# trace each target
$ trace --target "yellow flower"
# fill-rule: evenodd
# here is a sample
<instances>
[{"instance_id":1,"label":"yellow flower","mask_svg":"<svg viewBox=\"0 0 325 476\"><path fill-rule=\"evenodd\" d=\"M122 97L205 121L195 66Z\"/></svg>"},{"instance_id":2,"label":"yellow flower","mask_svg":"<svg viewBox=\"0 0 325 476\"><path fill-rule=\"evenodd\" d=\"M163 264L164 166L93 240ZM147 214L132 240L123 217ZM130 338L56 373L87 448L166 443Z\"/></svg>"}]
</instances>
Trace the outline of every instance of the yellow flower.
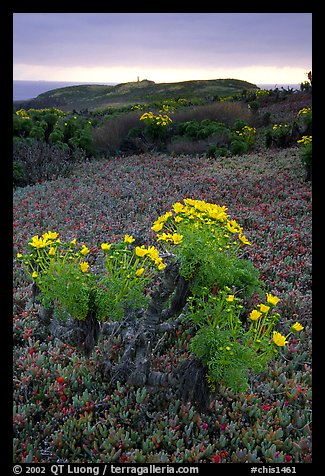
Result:
<instances>
[{"instance_id":1,"label":"yellow flower","mask_svg":"<svg viewBox=\"0 0 325 476\"><path fill-rule=\"evenodd\" d=\"M229 296L225 299L229 302L235 301L234 300L235 296L233 295L227 295Z\"/></svg>"},{"instance_id":2,"label":"yellow flower","mask_svg":"<svg viewBox=\"0 0 325 476\"><path fill-rule=\"evenodd\" d=\"M232 233L237 233L242 232L242 228L237 224L235 220L231 220L226 223L226 226L229 232L230 231Z\"/></svg>"},{"instance_id":3,"label":"yellow flower","mask_svg":"<svg viewBox=\"0 0 325 476\"><path fill-rule=\"evenodd\" d=\"M148 250L143 247L138 247L138 245L135 249L135 254L140 257L144 257L147 253L148 255Z\"/></svg>"},{"instance_id":4,"label":"yellow flower","mask_svg":"<svg viewBox=\"0 0 325 476\"><path fill-rule=\"evenodd\" d=\"M32 241L28 243L32 246L36 248L40 248L44 247L44 243L42 239L43 238L39 238L38 235L36 235L32 237Z\"/></svg>"},{"instance_id":5,"label":"yellow flower","mask_svg":"<svg viewBox=\"0 0 325 476\"><path fill-rule=\"evenodd\" d=\"M50 256L54 256L56 251L57 250L53 247L51 247L48 253Z\"/></svg>"},{"instance_id":6,"label":"yellow flower","mask_svg":"<svg viewBox=\"0 0 325 476\"><path fill-rule=\"evenodd\" d=\"M76 245L76 238L75 238L69 243L72 244L73 246Z\"/></svg>"},{"instance_id":7,"label":"yellow flower","mask_svg":"<svg viewBox=\"0 0 325 476\"><path fill-rule=\"evenodd\" d=\"M184 205L179 202L176 202L172 207L176 214L177 214L184 211L185 209Z\"/></svg>"},{"instance_id":8,"label":"yellow flower","mask_svg":"<svg viewBox=\"0 0 325 476\"><path fill-rule=\"evenodd\" d=\"M80 251L81 254L85 256L91 251L84 245L83 245Z\"/></svg>"},{"instance_id":9,"label":"yellow flower","mask_svg":"<svg viewBox=\"0 0 325 476\"><path fill-rule=\"evenodd\" d=\"M172 236L173 243L176 245L176 244L180 244L183 238L183 235L175 233Z\"/></svg>"},{"instance_id":10,"label":"yellow flower","mask_svg":"<svg viewBox=\"0 0 325 476\"><path fill-rule=\"evenodd\" d=\"M247 240L245 236L241 234L241 235L238 236L238 237L242 242L242 243L247 245L251 245L251 243Z\"/></svg>"},{"instance_id":11,"label":"yellow flower","mask_svg":"<svg viewBox=\"0 0 325 476\"><path fill-rule=\"evenodd\" d=\"M299 323L297 321L291 328L296 331L299 332L305 328Z\"/></svg>"},{"instance_id":12,"label":"yellow flower","mask_svg":"<svg viewBox=\"0 0 325 476\"><path fill-rule=\"evenodd\" d=\"M266 314L269 311L270 307L263 304L259 304L259 307L261 312Z\"/></svg>"},{"instance_id":13,"label":"yellow flower","mask_svg":"<svg viewBox=\"0 0 325 476\"><path fill-rule=\"evenodd\" d=\"M144 268L139 268L141 269L138 269L135 273L137 277L139 277L143 274L145 270Z\"/></svg>"},{"instance_id":14,"label":"yellow flower","mask_svg":"<svg viewBox=\"0 0 325 476\"><path fill-rule=\"evenodd\" d=\"M250 314L250 319L252 320L256 320L261 316L261 312L260 312L256 310L252 310Z\"/></svg>"},{"instance_id":15,"label":"yellow flower","mask_svg":"<svg viewBox=\"0 0 325 476\"><path fill-rule=\"evenodd\" d=\"M303 137L299 140L297 140L297 143L301 143L305 145L307 144L311 144L312 142L312 136L301 136Z\"/></svg>"},{"instance_id":16,"label":"yellow flower","mask_svg":"<svg viewBox=\"0 0 325 476\"><path fill-rule=\"evenodd\" d=\"M267 299L267 302L273 305L274 306L281 300L277 297L267 293L266 295Z\"/></svg>"},{"instance_id":17,"label":"yellow flower","mask_svg":"<svg viewBox=\"0 0 325 476\"><path fill-rule=\"evenodd\" d=\"M160 240L167 241L171 241L172 237L172 235L170 234L163 233L158 235L157 234L157 238L158 242Z\"/></svg>"},{"instance_id":18,"label":"yellow flower","mask_svg":"<svg viewBox=\"0 0 325 476\"><path fill-rule=\"evenodd\" d=\"M174 220L175 220L176 223L178 223L184 219L180 216L176 216Z\"/></svg>"},{"instance_id":19,"label":"yellow flower","mask_svg":"<svg viewBox=\"0 0 325 476\"><path fill-rule=\"evenodd\" d=\"M159 253L157 249L153 246L149 246L147 252L148 256L154 261L158 259L159 257Z\"/></svg>"},{"instance_id":20,"label":"yellow flower","mask_svg":"<svg viewBox=\"0 0 325 476\"><path fill-rule=\"evenodd\" d=\"M172 217L172 212L166 212L165 214L161 216L154 222L153 227L150 228L154 230L155 231L160 231L163 227L166 221L171 217Z\"/></svg>"},{"instance_id":21,"label":"yellow flower","mask_svg":"<svg viewBox=\"0 0 325 476\"><path fill-rule=\"evenodd\" d=\"M81 262L80 264L80 268L82 272L84 272L88 271L89 267L89 264L86 262Z\"/></svg>"},{"instance_id":22,"label":"yellow flower","mask_svg":"<svg viewBox=\"0 0 325 476\"><path fill-rule=\"evenodd\" d=\"M306 114L308 114L312 112L312 108L302 108L302 109L298 111L297 115L300 116Z\"/></svg>"},{"instance_id":23,"label":"yellow flower","mask_svg":"<svg viewBox=\"0 0 325 476\"><path fill-rule=\"evenodd\" d=\"M37 278L38 274L35 270L32 274L32 278Z\"/></svg>"},{"instance_id":24,"label":"yellow flower","mask_svg":"<svg viewBox=\"0 0 325 476\"><path fill-rule=\"evenodd\" d=\"M135 239L130 235L126 234L124 238L124 243L131 243L135 241Z\"/></svg>"},{"instance_id":25,"label":"yellow flower","mask_svg":"<svg viewBox=\"0 0 325 476\"><path fill-rule=\"evenodd\" d=\"M165 264L162 262L159 263L157 267L159 271L161 271L166 268L166 264Z\"/></svg>"},{"instance_id":26,"label":"yellow flower","mask_svg":"<svg viewBox=\"0 0 325 476\"><path fill-rule=\"evenodd\" d=\"M104 243L101 244L101 249L104 250L109 250L111 248L112 244Z\"/></svg>"},{"instance_id":27,"label":"yellow flower","mask_svg":"<svg viewBox=\"0 0 325 476\"><path fill-rule=\"evenodd\" d=\"M281 347L286 345L287 343L285 336L281 335L279 332L275 331L273 331L273 341L276 345Z\"/></svg>"},{"instance_id":28,"label":"yellow flower","mask_svg":"<svg viewBox=\"0 0 325 476\"><path fill-rule=\"evenodd\" d=\"M157 232L161 231L161 230L164 226L164 222L155 222L153 226L151 228L152 230Z\"/></svg>"},{"instance_id":29,"label":"yellow flower","mask_svg":"<svg viewBox=\"0 0 325 476\"><path fill-rule=\"evenodd\" d=\"M21 259L23 256L21 253L17 253L17 259Z\"/></svg>"},{"instance_id":30,"label":"yellow flower","mask_svg":"<svg viewBox=\"0 0 325 476\"><path fill-rule=\"evenodd\" d=\"M49 232L43 234L42 237L46 240L52 240L58 237L58 233L49 231Z\"/></svg>"}]
</instances>

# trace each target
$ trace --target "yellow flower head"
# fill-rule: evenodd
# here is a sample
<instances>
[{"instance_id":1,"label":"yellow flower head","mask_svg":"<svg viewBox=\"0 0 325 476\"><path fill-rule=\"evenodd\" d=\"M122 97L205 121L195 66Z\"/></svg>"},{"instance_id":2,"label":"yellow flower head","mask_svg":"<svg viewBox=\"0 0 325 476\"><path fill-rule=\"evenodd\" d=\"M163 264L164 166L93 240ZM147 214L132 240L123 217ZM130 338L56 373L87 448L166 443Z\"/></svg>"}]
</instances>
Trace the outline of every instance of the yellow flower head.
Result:
<instances>
[{"instance_id":1,"label":"yellow flower head","mask_svg":"<svg viewBox=\"0 0 325 476\"><path fill-rule=\"evenodd\" d=\"M297 143L301 143L305 145L313 143L312 142L312 136L301 136L303 137L299 140L297 140Z\"/></svg>"},{"instance_id":2,"label":"yellow flower head","mask_svg":"<svg viewBox=\"0 0 325 476\"><path fill-rule=\"evenodd\" d=\"M159 257L159 253L157 249L153 246L149 246L147 252L148 256L154 261L158 259Z\"/></svg>"},{"instance_id":3,"label":"yellow flower head","mask_svg":"<svg viewBox=\"0 0 325 476\"><path fill-rule=\"evenodd\" d=\"M299 332L305 328L299 323L297 321L291 328L296 331Z\"/></svg>"},{"instance_id":4,"label":"yellow flower head","mask_svg":"<svg viewBox=\"0 0 325 476\"><path fill-rule=\"evenodd\" d=\"M267 302L272 305L274 306L281 300L277 297L267 293L266 295L267 299Z\"/></svg>"},{"instance_id":5,"label":"yellow flower head","mask_svg":"<svg viewBox=\"0 0 325 476\"><path fill-rule=\"evenodd\" d=\"M148 250L141 246L140 248L138 245L135 249L135 254L140 257L144 257L147 253L148 255Z\"/></svg>"},{"instance_id":6,"label":"yellow flower head","mask_svg":"<svg viewBox=\"0 0 325 476\"><path fill-rule=\"evenodd\" d=\"M37 278L38 276L38 274L35 270L32 274L32 278Z\"/></svg>"},{"instance_id":7,"label":"yellow flower head","mask_svg":"<svg viewBox=\"0 0 325 476\"><path fill-rule=\"evenodd\" d=\"M166 268L166 264L165 264L162 262L160 262L157 266L158 270L161 271Z\"/></svg>"},{"instance_id":8,"label":"yellow flower head","mask_svg":"<svg viewBox=\"0 0 325 476\"><path fill-rule=\"evenodd\" d=\"M38 249L44 248L47 244L47 241L44 239L38 237L38 235L34 235L36 236L32 237L32 241L28 243L32 246Z\"/></svg>"},{"instance_id":9,"label":"yellow flower head","mask_svg":"<svg viewBox=\"0 0 325 476\"><path fill-rule=\"evenodd\" d=\"M256 310L252 310L250 314L250 319L254 321L258 319L261 315L262 313Z\"/></svg>"},{"instance_id":10,"label":"yellow flower head","mask_svg":"<svg viewBox=\"0 0 325 476\"><path fill-rule=\"evenodd\" d=\"M176 202L172 207L175 213L177 214L184 211L185 209L184 205L179 202Z\"/></svg>"},{"instance_id":11,"label":"yellow flower head","mask_svg":"<svg viewBox=\"0 0 325 476\"><path fill-rule=\"evenodd\" d=\"M230 231L232 233L240 233L242 232L242 228L239 226L235 220L229 220L228 222L227 220L226 226L229 232ZM241 236L243 236L242 234Z\"/></svg>"},{"instance_id":12,"label":"yellow flower head","mask_svg":"<svg viewBox=\"0 0 325 476\"><path fill-rule=\"evenodd\" d=\"M151 229L156 232L162 231L161 230L164 226L164 222L155 222L153 226L152 225Z\"/></svg>"},{"instance_id":13,"label":"yellow flower head","mask_svg":"<svg viewBox=\"0 0 325 476\"><path fill-rule=\"evenodd\" d=\"M263 304L259 304L259 307L261 312L266 314L269 311L270 307Z\"/></svg>"},{"instance_id":14,"label":"yellow flower head","mask_svg":"<svg viewBox=\"0 0 325 476\"><path fill-rule=\"evenodd\" d=\"M49 232L43 234L42 236L46 241L49 240L53 240L58 237L58 233L49 231Z\"/></svg>"},{"instance_id":15,"label":"yellow flower head","mask_svg":"<svg viewBox=\"0 0 325 476\"><path fill-rule=\"evenodd\" d=\"M176 246L176 244L180 244L183 238L183 235L175 233L171 236L173 242Z\"/></svg>"},{"instance_id":16,"label":"yellow flower head","mask_svg":"<svg viewBox=\"0 0 325 476\"><path fill-rule=\"evenodd\" d=\"M240 234L238 237L242 243L247 245L251 245L251 242L248 241L244 235Z\"/></svg>"},{"instance_id":17,"label":"yellow flower head","mask_svg":"<svg viewBox=\"0 0 325 476\"><path fill-rule=\"evenodd\" d=\"M88 263L83 261L83 262L80 263L80 268L82 272L84 272L88 271L89 267L89 264Z\"/></svg>"},{"instance_id":18,"label":"yellow flower head","mask_svg":"<svg viewBox=\"0 0 325 476\"><path fill-rule=\"evenodd\" d=\"M235 301L234 300L235 296L233 295L227 295L229 296L225 299L229 302Z\"/></svg>"},{"instance_id":19,"label":"yellow flower head","mask_svg":"<svg viewBox=\"0 0 325 476\"><path fill-rule=\"evenodd\" d=\"M109 250L110 249L112 245L107 243L102 243L101 245L101 249L105 251L105 250Z\"/></svg>"},{"instance_id":20,"label":"yellow flower head","mask_svg":"<svg viewBox=\"0 0 325 476\"><path fill-rule=\"evenodd\" d=\"M281 347L286 345L288 342L285 337L278 332L277 331L273 331L273 341L276 345Z\"/></svg>"},{"instance_id":21,"label":"yellow flower head","mask_svg":"<svg viewBox=\"0 0 325 476\"><path fill-rule=\"evenodd\" d=\"M51 247L48 253L50 257L51 256L54 256L56 251L57 250L53 247Z\"/></svg>"},{"instance_id":22,"label":"yellow flower head","mask_svg":"<svg viewBox=\"0 0 325 476\"><path fill-rule=\"evenodd\" d=\"M72 244L74 247L76 244L76 238L75 238L69 243Z\"/></svg>"},{"instance_id":23,"label":"yellow flower head","mask_svg":"<svg viewBox=\"0 0 325 476\"><path fill-rule=\"evenodd\" d=\"M124 238L124 243L131 243L135 241L135 237L134 239L131 235L126 234Z\"/></svg>"},{"instance_id":24,"label":"yellow flower head","mask_svg":"<svg viewBox=\"0 0 325 476\"><path fill-rule=\"evenodd\" d=\"M21 253L17 253L17 259L19 259L23 258L23 255Z\"/></svg>"},{"instance_id":25,"label":"yellow flower head","mask_svg":"<svg viewBox=\"0 0 325 476\"><path fill-rule=\"evenodd\" d=\"M158 242L159 240L166 241L171 241L172 239L172 235L170 234L163 233L158 235L157 234L157 238Z\"/></svg>"},{"instance_id":26,"label":"yellow flower head","mask_svg":"<svg viewBox=\"0 0 325 476\"><path fill-rule=\"evenodd\" d=\"M91 251L84 245L83 245L80 251L81 254L85 256Z\"/></svg>"},{"instance_id":27,"label":"yellow flower head","mask_svg":"<svg viewBox=\"0 0 325 476\"><path fill-rule=\"evenodd\" d=\"M145 269L146 268L141 267L143 268L138 269L135 273L137 277L139 277L144 273Z\"/></svg>"}]
</instances>

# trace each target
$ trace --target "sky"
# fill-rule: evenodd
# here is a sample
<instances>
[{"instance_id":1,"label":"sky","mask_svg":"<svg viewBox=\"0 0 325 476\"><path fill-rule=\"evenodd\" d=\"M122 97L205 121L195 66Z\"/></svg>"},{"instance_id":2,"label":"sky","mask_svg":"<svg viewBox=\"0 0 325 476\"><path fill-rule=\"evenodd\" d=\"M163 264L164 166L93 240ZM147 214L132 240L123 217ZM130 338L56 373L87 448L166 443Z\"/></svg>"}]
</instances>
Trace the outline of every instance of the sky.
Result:
<instances>
[{"instance_id":1,"label":"sky","mask_svg":"<svg viewBox=\"0 0 325 476\"><path fill-rule=\"evenodd\" d=\"M193 80L231 78L245 80L255 84L299 84L307 79L307 72L312 70L312 13L13 13L13 80L73 81L78 82L119 83L148 79L157 83Z\"/></svg>"}]
</instances>

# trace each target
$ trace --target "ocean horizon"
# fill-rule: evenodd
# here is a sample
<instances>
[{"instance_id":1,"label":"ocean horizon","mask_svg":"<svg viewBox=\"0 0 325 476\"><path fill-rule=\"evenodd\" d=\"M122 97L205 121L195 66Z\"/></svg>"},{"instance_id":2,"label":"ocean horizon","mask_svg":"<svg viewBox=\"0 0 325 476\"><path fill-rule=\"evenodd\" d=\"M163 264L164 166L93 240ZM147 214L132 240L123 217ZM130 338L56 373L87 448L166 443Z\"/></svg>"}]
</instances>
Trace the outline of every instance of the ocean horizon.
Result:
<instances>
[{"instance_id":1,"label":"ocean horizon","mask_svg":"<svg viewBox=\"0 0 325 476\"><path fill-rule=\"evenodd\" d=\"M32 99L37 97L38 95L51 90L70 86L85 85L108 85L113 86L121 83L82 82L54 81L48 81L38 80L34 81L26 80L13 80L13 101L22 101ZM285 89L292 88L295 90L300 90L300 84L288 84L282 83L280 84L255 84L259 87L266 90L283 87Z\"/></svg>"},{"instance_id":2,"label":"ocean horizon","mask_svg":"<svg viewBox=\"0 0 325 476\"><path fill-rule=\"evenodd\" d=\"M13 101L20 101L32 99L45 92L51 91L51 90L70 86L87 85L115 85L119 83L84 82L52 81L35 80L37 81L25 80L13 80Z\"/></svg>"}]
</instances>

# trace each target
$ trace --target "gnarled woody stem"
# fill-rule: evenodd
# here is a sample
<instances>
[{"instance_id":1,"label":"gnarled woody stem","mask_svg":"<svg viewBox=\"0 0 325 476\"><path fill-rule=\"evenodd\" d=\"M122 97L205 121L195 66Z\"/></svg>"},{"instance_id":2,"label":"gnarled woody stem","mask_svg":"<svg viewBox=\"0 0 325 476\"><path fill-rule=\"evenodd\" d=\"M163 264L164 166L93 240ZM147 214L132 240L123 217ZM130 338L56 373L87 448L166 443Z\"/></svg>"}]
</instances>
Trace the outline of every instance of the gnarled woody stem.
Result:
<instances>
[{"instance_id":1,"label":"gnarled woody stem","mask_svg":"<svg viewBox=\"0 0 325 476\"><path fill-rule=\"evenodd\" d=\"M103 366L103 375L113 380L138 386L163 387L173 387L179 389L181 396L185 399L190 400L200 408L206 408L210 395L205 378L206 370L205 366L194 358L190 358L173 371L169 372L159 372L151 369L152 359L160 344L159 339L162 333L174 331L183 318L182 312L186 306L186 301L189 294L189 283L180 276L178 262L173 262L166 267L160 282L152 294L147 311L139 311L137 316L126 313L122 322L105 323L99 324L94 315L90 313L85 321L76 321L71 319L67 325L63 326L53 319L51 325L52 331L57 337L66 339L70 337L83 348L85 354L89 355L98 341L99 333L110 336L118 334L122 337L122 345L124 345L124 352L118 363L114 364L107 358ZM165 306L171 297L170 307Z\"/></svg>"},{"instance_id":2,"label":"gnarled woody stem","mask_svg":"<svg viewBox=\"0 0 325 476\"><path fill-rule=\"evenodd\" d=\"M172 316L185 304L188 288L180 278L178 264L174 262L167 266L160 283L152 294L151 300L147 309L139 321L139 325L132 329L128 328L128 341L126 345L124 353L118 364L114 366L106 366L113 379L120 379L122 375L127 382L134 385L146 385L150 371L151 363L153 352L153 347L157 340L161 331L160 326L162 321L167 319ZM166 310L165 305L175 290L175 293L170 308ZM161 382L165 381L163 377L156 379L152 377L151 380L155 380ZM181 290L181 299L178 295L178 290ZM171 379L169 376L166 381Z\"/></svg>"}]
</instances>

